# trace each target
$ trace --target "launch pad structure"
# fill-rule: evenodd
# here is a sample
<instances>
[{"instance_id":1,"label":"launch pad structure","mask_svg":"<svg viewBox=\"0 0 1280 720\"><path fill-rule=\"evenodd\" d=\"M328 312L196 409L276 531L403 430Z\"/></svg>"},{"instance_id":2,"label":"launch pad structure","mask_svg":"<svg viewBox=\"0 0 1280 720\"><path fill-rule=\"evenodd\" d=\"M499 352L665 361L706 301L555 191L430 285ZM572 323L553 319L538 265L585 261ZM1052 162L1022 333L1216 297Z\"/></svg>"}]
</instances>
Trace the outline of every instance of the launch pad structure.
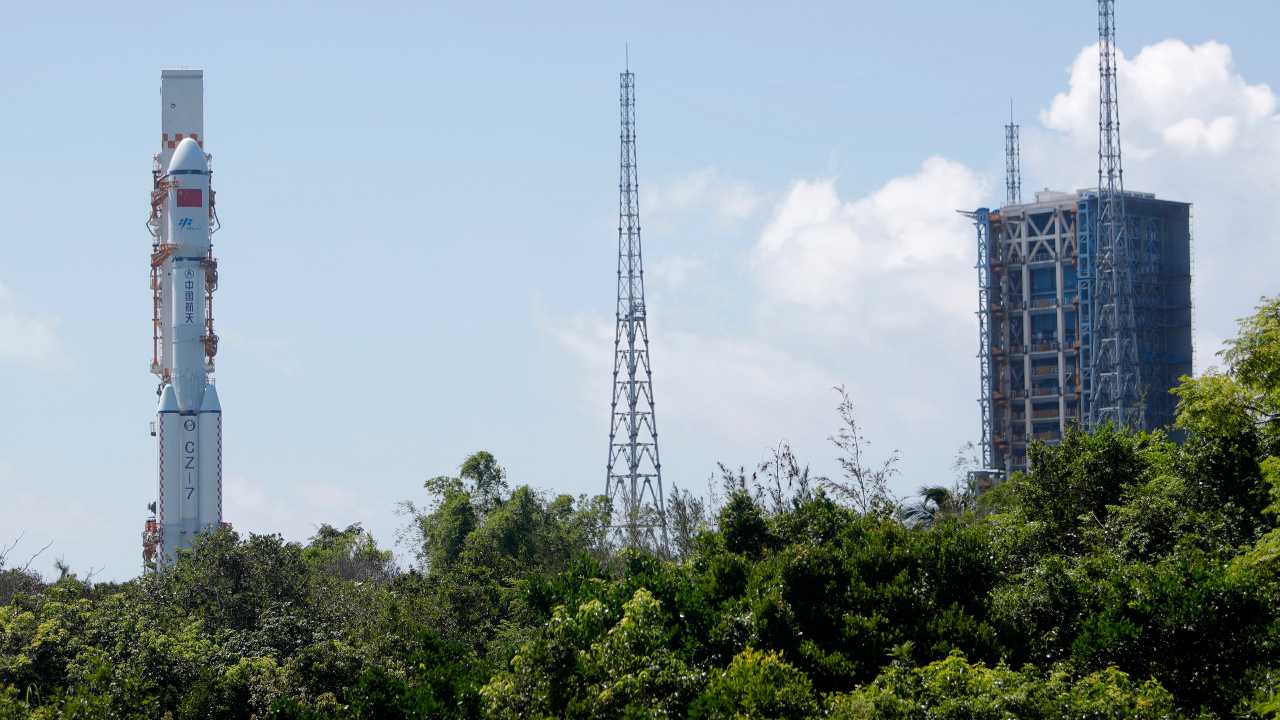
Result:
<instances>
[{"instance_id":1,"label":"launch pad structure","mask_svg":"<svg viewBox=\"0 0 1280 720\"><path fill-rule=\"evenodd\" d=\"M1040 191L1028 203L1022 200L1018 125L1005 125L1006 199L1004 207L963 213L974 221L977 243L980 397L983 477L989 479L1028 467L1028 446L1035 441L1056 444L1072 426L1090 429L1106 424L1143 432L1171 424L1177 405L1168 391L1192 371L1191 260L1191 205L1125 189L1122 170L1115 34L1115 0L1098 0L1099 63L1098 186L1073 192Z\"/></svg>"}]
</instances>

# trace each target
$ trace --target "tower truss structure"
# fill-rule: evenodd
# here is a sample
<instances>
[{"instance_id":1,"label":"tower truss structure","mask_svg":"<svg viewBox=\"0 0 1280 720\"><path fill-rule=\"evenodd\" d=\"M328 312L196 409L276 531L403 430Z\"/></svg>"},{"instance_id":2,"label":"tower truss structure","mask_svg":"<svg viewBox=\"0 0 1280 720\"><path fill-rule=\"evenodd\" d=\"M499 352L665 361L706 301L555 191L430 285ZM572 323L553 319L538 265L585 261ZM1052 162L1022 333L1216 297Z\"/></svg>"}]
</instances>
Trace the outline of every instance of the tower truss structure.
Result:
<instances>
[{"instance_id":1,"label":"tower truss structure","mask_svg":"<svg viewBox=\"0 0 1280 720\"><path fill-rule=\"evenodd\" d=\"M612 528L615 542L628 547L644 547L664 554L667 549L667 528L652 379L644 288L636 157L634 75L628 68L620 76L620 109L621 119L616 323L608 460L606 472L606 494L613 505Z\"/></svg>"},{"instance_id":2,"label":"tower truss structure","mask_svg":"<svg viewBox=\"0 0 1280 720\"><path fill-rule=\"evenodd\" d=\"M1098 200L1092 242L1081 249L1080 288L1082 303L1093 310L1087 318L1082 317L1082 342L1087 353L1084 377L1084 417L1087 426L1093 427L1108 421L1120 427L1146 428L1146 394L1142 386L1134 277L1136 259L1126 221L1120 131L1115 40L1115 0L1098 0L1099 48L1099 91Z\"/></svg>"},{"instance_id":3,"label":"tower truss structure","mask_svg":"<svg viewBox=\"0 0 1280 720\"><path fill-rule=\"evenodd\" d=\"M961 212L974 222L976 232L978 287L978 300L979 348L980 390L978 402L980 407L981 427L981 461L983 470L993 468L993 398L994 380L992 372L992 324L991 300L992 282L989 210L984 208L973 212Z\"/></svg>"},{"instance_id":4,"label":"tower truss structure","mask_svg":"<svg viewBox=\"0 0 1280 720\"><path fill-rule=\"evenodd\" d=\"M1020 162L1020 125L1013 122L1011 107L1010 123L1005 125L1006 192L1006 205L1013 205L1020 204L1022 200Z\"/></svg>"}]
</instances>

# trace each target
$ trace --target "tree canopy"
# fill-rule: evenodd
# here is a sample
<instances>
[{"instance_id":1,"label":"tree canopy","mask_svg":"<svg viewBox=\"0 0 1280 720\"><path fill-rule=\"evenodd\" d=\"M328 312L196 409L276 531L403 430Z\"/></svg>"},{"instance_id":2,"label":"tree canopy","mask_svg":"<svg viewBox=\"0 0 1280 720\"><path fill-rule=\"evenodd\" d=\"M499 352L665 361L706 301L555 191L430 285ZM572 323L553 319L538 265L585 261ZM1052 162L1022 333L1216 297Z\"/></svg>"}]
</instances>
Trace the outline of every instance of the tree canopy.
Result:
<instances>
[{"instance_id":1,"label":"tree canopy","mask_svg":"<svg viewBox=\"0 0 1280 720\"><path fill-rule=\"evenodd\" d=\"M456 475L432 477L405 510L404 542L415 562L405 569L358 524L320 526L306 544L224 530L205 536L172 567L122 584L95 583L68 572L49 582L22 567L0 567L0 720L12 718L1121 718L1280 718L1280 302L1266 299L1223 353L1224 368L1180 384L1177 428L1141 435L1106 427L1031 449L1031 468L984 492L930 482L907 510L885 492L894 457L867 470L864 441L844 395L843 480L817 479L782 446L753 472L724 468L721 494L674 493L670 554L620 549L609 544L610 507L603 498L551 495L512 481L493 455L481 451L465 458Z\"/></svg>"}]
</instances>

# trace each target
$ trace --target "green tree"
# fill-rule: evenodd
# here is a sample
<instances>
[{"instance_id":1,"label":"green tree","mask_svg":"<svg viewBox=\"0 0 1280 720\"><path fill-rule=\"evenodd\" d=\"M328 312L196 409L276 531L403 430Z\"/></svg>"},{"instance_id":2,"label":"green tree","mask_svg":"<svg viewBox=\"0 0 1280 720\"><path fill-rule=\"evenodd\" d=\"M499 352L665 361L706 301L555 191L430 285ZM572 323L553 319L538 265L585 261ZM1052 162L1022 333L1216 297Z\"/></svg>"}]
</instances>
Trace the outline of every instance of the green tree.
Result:
<instances>
[{"instance_id":1,"label":"green tree","mask_svg":"<svg viewBox=\"0 0 1280 720\"><path fill-rule=\"evenodd\" d=\"M1240 320L1238 337L1227 341L1225 348L1217 354L1226 362L1226 371L1212 370L1197 378L1184 377L1174 392L1179 398L1177 422L1181 427L1209 436L1237 435L1248 429L1258 430L1275 453L1274 444L1280 440L1280 296L1272 298L1263 298L1252 316Z\"/></svg>"},{"instance_id":2,"label":"green tree","mask_svg":"<svg viewBox=\"0 0 1280 720\"><path fill-rule=\"evenodd\" d=\"M728 500L718 515L718 524L726 550L753 558L760 557L772 543L768 526L763 511L745 490L735 490L729 495Z\"/></svg>"},{"instance_id":3,"label":"green tree","mask_svg":"<svg viewBox=\"0 0 1280 720\"><path fill-rule=\"evenodd\" d=\"M1002 664L992 669L981 663L971 664L960 654L917 668L897 661L872 683L849 694L831 696L827 716L836 720L1003 720L1014 717L1023 720L1057 720L1061 718L1096 718L1100 720L1167 720L1180 717L1170 694L1153 681L1135 682L1118 670L1108 669L1073 681L1070 673L1059 669L1042 678L1032 667L1019 673Z\"/></svg>"},{"instance_id":4,"label":"green tree","mask_svg":"<svg viewBox=\"0 0 1280 720\"><path fill-rule=\"evenodd\" d=\"M470 483L470 490L482 515L491 511L501 504L508 491L505 469L500 466L492 454L486 451L479 451L468 457L462 464L459 474L460 479Z\"/></svg>"},{"instance_id":5,"label":"green tree","mask_svg":"<svg viewBox=\"0 0 1280 720\"><path fill-rule=\"evenodd\" d=\"M693 552L698 535L710 528L706 515L706 506L704 500L688 491L674 485L667 501L667 515L672 554L678 558L687 557Z\"/></svg>"},{"instance_id":6,"label":"green tree","mask_svg":"<svg viewBox=\"0 0 1280 720\"><path fill-rule=\"evenodd\" d=\"M918 492L918 501L904 504L899 511L899 517L908 525L914 527L926 527L949 518L956 518L973 507L976 495L967 488L936 485L921 487Z\"/></svg>"},{"instance_id":7,"label":"green tree","mask_svg":"<svg viewBox=\"0 0 1280 720\"><path fill-rule=\"evenodd\" d=\"M734 658L727 668L713 676L705 690L693 703L689 717L695 720L803 720L819 716L819 706L811 683L806 675L784 661L779 653L758 651L748 648Z\"/></svg>"},{"instance_id":8,"label":"green tree","mask_svg":"<svg viewBox=\"0 0 1280 720\"><path fill-rule=\"evenodd\" d=\"M673 636L664 622L659 602L646 589L639 589L622 607L621 617L612 622L609 610L599 599L582 604L573 615L564 607L558 608L548 628L540 637L525 644L511 661L510 670L498 673L482 691L491 718L653 718L682 716L696 688L698 676L671 647Z\"/></svg>"},{"instance_id":9,"label":"green tree","mask_svg":"<svg viewBox=\"0 0 1280 720\"><path fill-rule=\"evenodd\" d=\"M357 523L340 530L328 524L322 525L303 550L303 560L323 574L351 581L385 583L394 577L397 572L391 551L380 549L372 536Z\"/></svg>"},{"instance_id":10,"label":"green tree","mask_svg":"<svg viewBox=\"0 0 1280 720\"><path fill-rule=\"evenodd\" d=\"M30 708L27 703L19 699L19 694L17 688L11 685L0 685L0 720L26 720L30 715Z\"/></svg>"}]
</instances>

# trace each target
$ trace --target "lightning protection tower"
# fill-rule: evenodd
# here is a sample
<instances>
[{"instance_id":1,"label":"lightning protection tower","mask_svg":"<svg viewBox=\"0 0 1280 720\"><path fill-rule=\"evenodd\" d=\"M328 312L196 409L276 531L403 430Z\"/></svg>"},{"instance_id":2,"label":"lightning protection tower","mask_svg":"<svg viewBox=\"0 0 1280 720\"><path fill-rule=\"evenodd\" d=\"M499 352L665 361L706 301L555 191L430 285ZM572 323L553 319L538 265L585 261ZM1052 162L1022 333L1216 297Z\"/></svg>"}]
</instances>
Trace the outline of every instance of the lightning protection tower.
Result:
<instances>
[{"instance_id":1,"label":"lightning protection tower","mask_svg":"<svg viewBox=\"0 0 1280 720\"><path fill-rule=\"evenodd\" d=\"M1134 258L1126 225L1117 84L1117 65L1115 43L1115 0L1098 0L1099 46L1099 91L1098 199L1094 238L1096 247L1082 249L1080 289L1082 306L1094 309L1089 318L1082 318L1082 342L1086 352L1084 380L1085 418L1089 427L1109 421L1121 427L1142 428L1146 426L1145 393L1141 384L1133 276ZM1092 266L1087 264L1092 255Z\"/></svg>"},{"instance_id":2,"label":"lightning protection tower","mask_svg":"<svg viewBox=\"0 0 1280 720\"><path fill-rule=\"evenodd\" d=\"M667 530L653 391L645 306L636 163L634 76L628 68L620 76L620 99L621 121L616 326L606 493L613 505L612 531L615 542L627 547L643 547L665 554L667 547Z\"/></svg>"},{"instance_id":3,"label":"lightning protection tower","mask_svg":"<svg viewBox=\"0 0 1280 720\"><path fill-rule=\"evenodd\" d=\"M1010 121L1005 127L1006 181L1006 205L1015 205L1021 203L1020 141L1020 125L1013 122L1012 105L1011 101L1010 110Z\"/></svg>"}]
</instances>

